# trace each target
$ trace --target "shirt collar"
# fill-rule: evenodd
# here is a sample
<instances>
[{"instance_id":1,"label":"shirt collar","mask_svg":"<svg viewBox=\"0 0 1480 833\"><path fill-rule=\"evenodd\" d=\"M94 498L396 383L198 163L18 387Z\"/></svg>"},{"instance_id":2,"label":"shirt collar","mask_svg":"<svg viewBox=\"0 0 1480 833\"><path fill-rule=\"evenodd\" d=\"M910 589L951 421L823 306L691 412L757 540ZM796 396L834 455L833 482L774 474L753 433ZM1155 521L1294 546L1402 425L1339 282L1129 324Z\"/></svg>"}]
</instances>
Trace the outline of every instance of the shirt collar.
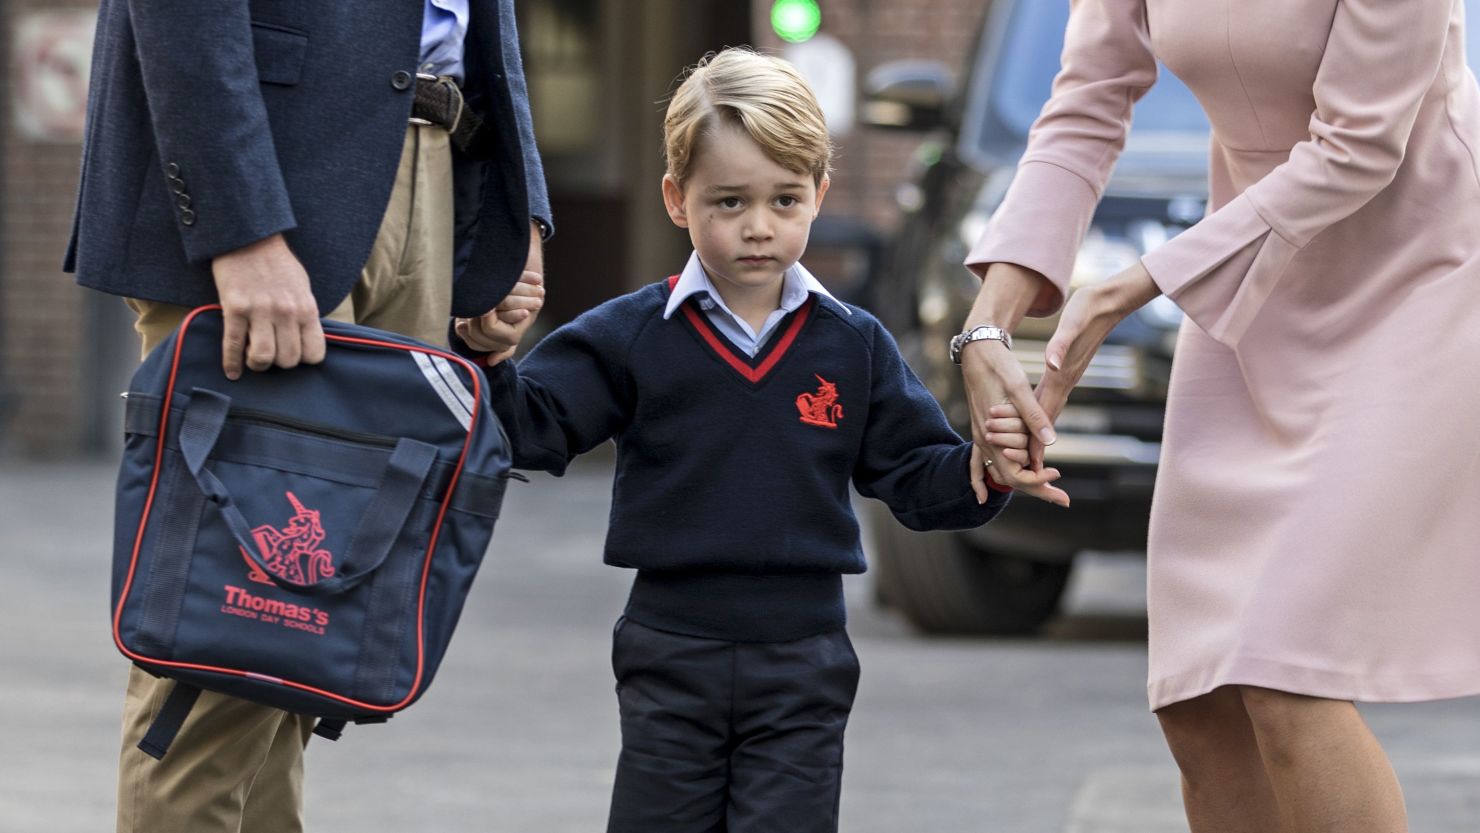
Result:
<instances>
[{"instance_id":1,"label":"shirt collar","mask_svg":"<svg viewBox=\"0 0 1480 833\"><path fill-rule=\"evenodd\" d=\"M706 294L705 302L716 304L733 316L708 277L696 252L693 252L673 289L662 316L667 320L691 295ZM834 297L799 261L783 273L783 284L780 308L789 313L801 307L810 294L818 294L832 301L835 305L851 315L851 311Z\"/></svg>"}]
</instances>

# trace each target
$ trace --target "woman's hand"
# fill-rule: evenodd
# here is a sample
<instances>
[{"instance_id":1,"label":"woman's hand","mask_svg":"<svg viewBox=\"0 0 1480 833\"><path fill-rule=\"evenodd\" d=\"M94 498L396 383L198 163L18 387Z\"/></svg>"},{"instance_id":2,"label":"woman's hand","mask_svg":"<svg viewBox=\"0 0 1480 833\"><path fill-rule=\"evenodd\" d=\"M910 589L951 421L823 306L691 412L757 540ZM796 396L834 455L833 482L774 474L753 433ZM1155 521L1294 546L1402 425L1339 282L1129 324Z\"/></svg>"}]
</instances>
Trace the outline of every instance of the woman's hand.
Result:
<instances>
[{"instance_id":1,"label":"woman's hand","mask_svg":"<svg viewBox=\"0 0 1480 833\"><path fill-rule=\"evenodd\" d=\"M972 418L972 437L980 465L973 465L972 484L978 496L985 494L985 480L988 472L997 483L1062 506L1069 506L1069 495L1051 484L1060 474L1054 470L1028 466L1028 453L1009 448L994 448L987 438L993 405L1007 405L1038 442L1052 443L1055 438L1050 418L1036 400L1027 376L1018 361L1001 342L981 341L964 346L961 357L964 380ZM966 329L986 323L1012 330L1022 318L1045 279L1037 273L1014 264L997 263L988 268L981 291L966 321Z\"/></svg>"},{"instance_id":2,"label":"woman's hand","mask_svg":"<svg viewBox=\"0 0 1480 833\"><path fill-rule=\"evenodd\" d=\"M1065 507L1070 503L1069 495L1051 484L1060 477L1057 470L1031 466L1028 451L995 445L989 438L992 428L994 407L1004 409L1023 425L1023 432L1033 431L1039 443L1045 430L1053 437L1050 418L1036 400L1026 374L1008 349L999 342L979 342L968 346L962 352L962 366L972 418L972 438L976 448L982 452L984 467L972 473L973 488L981 495L988 475L999 484Z\"/></svg>"},{"instance_id":3,"label":"woman's hand","mask_svg":"<svg viewBox=\"0 0 1480 833\"><path fill-rule=\"evenodd\" d=\"M1090 361L1112 329L1128 315L1161 293L1144 267L1137 262L1106 282L1080 289L1071 295L1062 313L1056 330L1045 350L1047 369L1034 394L1050 419L1057 420L1070 392L1082 377ZM1030 466L1041 468L1045 445L1036 439L1029 446Z\"/></svg>"}]
</instances>

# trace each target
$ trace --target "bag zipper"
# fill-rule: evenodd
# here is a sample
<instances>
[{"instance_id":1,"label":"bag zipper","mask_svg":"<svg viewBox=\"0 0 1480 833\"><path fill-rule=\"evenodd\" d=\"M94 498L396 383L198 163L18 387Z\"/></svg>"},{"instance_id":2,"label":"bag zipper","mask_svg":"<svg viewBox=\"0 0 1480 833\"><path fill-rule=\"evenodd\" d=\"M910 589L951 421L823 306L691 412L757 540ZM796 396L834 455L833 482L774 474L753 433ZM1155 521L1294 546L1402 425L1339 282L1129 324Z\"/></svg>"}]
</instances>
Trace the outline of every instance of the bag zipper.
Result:
<instances>
[{"instance_id":1,"label":"bag zipper","mask_svg":"<svg viewBox=\"0 0 1480 833\"><path fill-rule=\"evenodd\" d=\"M268 412L242 408L231 408L228 414L228 418L238 422L279 428L367 445L389 448L394 448L398 442L395 438L383 435L358 432L310 423Z\"/></svg>"}]
</instances>

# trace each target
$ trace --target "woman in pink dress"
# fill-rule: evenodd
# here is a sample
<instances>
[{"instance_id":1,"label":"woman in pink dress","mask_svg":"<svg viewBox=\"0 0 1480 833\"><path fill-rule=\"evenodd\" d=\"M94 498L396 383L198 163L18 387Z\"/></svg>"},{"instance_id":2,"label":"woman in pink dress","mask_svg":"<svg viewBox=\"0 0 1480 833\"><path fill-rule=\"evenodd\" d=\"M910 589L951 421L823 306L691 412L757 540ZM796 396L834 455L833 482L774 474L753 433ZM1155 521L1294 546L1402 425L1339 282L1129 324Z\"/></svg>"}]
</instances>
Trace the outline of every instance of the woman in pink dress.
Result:
<instances>
[{"instance_id":1,"label":"woman in pink dress","mask_svg":"<svg viewBox=\"0 0 1480 833\"><path fill-rule=\"evenodd\" d=\"M1400 785L1352 702L1418 701L1480 694L1480 227L1480 89L1465 62L1461 0L1074 0L1060 73L1004 203L967 261L985 280L967 324L1013 328L1024 314L1052 314L1063 302L1077 248L1126 135L1133 104L1155 82L1158 58L1187 84L1207 111L1213 129L1210 211L1203 220L1107 282L1076 291L1047 350L1051 370L1033 397L1023 371L999 342L975 341L962 352L978 441L1026 425L1038 438L1031 449L990 448L992 477L1041 498L1067 502L1040 463L1050 423L1108 331L1128 313L1163 292L1185 311L1171 383L1149 545L1150 699L1181 772L1188 818L1194 831L1390 833L1407 829Z\"/></svg>"}]
</instances>

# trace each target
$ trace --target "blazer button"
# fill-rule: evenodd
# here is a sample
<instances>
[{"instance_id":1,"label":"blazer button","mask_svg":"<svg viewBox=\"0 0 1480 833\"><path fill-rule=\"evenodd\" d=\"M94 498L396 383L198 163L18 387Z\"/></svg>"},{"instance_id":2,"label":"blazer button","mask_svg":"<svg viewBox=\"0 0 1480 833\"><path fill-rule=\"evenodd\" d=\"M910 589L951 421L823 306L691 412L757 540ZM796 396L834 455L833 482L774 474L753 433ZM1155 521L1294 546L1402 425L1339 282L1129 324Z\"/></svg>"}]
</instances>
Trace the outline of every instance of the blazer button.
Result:
<instances>
[{"instance_id":1,"label":"blazer button","mask_svg":"<svg viewBox=\"0 0 1480 833\"><path fill-rule=\"evenodd\" d=\"M178 194L184 194L186 190L184 181L178 178L170 178L170 182L173 193Z\"/></svg>"},{"instance_id":2,"label":"blazer button","mask_svg":"<svg viewBox=\"0 0 1480 833\"><path fill-rule=\"evenodd\" d=\"M178 164L172 162L167 165L166 170L167 176L172 179L177 178L180 172L180 169Z\"/></svg>"},{"instance_id":3,"label":"blazer button","mask_svg":"<svg viewBox=\"0 0 1480 833\"><path fill-rule=\"evenodd\" d=\"M399 91L403 91L409 88L412 84L413 79L412 74L404 70L394 72L391 78L391 84L393 88Z\"/></svg>"},{"instance_id":4,"label":"blazer button","mask_svg":"<svg viewBox=\"0 0 1480 833\"><path fill-rule=\"evenodd\" d=\"M188 209L183 209L180 214L180 219L181 223L187 226L193 226L196 218L195 211Z\"/></svg>"},{"instance_id":5,"label":"blazer button","mask_svg":"<svg viewBox=\"0 0 1480 833\"><path fill-rule=\"evenodd\" d=\"M180 194L177 198L177 206L182 209L189 209L191 205L191 199L189 195L185 194Z\"/></svg>"}]
</instances>

